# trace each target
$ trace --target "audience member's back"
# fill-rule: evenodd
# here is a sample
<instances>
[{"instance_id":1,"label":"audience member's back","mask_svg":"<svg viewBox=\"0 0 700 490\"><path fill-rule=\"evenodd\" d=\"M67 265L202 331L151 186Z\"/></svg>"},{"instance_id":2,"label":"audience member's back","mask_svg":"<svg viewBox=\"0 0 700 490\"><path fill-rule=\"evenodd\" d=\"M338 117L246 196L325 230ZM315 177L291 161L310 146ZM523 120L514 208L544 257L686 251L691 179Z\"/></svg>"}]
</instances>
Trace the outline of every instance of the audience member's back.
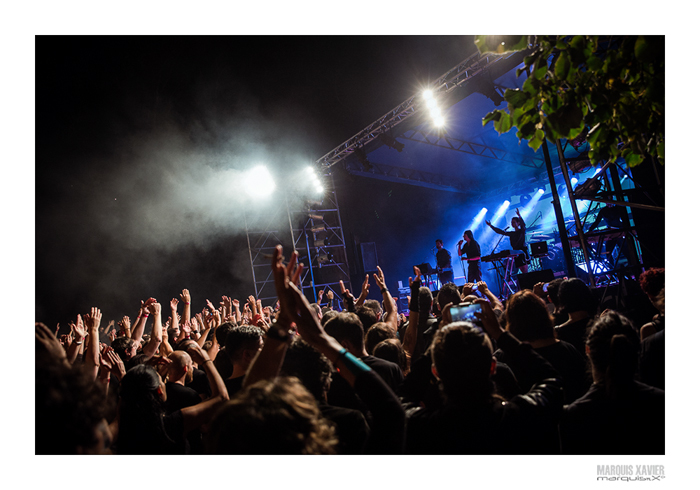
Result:
<instances>
[{"instance_id":1,"label":"audience member's back","mask_svg":"<svg viewBox=\"0 0 700 490\"><path fill-rule=\"evenodd\" d=\"M560 425L563 451L568 454L664 454L664 391L635 381L639 343L639 336L630 321L613 311L601 317L592 326L587 343L595 382L587 393L566 408Z\"/></svg>"}]
</instances>

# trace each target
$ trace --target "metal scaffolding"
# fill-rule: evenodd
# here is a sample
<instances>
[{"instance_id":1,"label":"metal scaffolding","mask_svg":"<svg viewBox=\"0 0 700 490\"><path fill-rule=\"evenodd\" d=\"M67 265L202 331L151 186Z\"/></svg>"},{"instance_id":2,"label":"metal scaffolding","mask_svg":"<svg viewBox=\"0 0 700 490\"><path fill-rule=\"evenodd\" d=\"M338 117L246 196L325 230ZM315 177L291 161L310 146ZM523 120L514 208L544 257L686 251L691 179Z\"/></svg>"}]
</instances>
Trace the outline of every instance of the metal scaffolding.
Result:
<instances>
[{"instance_id":1,"label":"metal scaffolding","mask_svg":"<svg viewBox=\"0 0 700 490\"><path fill-rule=\"evenodd\" d=\"M277 297L270 264L273 251L278 244L282 244L285 256L289 257L295 251L299 253L299 261L306 265L301 278L302 291L316 303L318 289L330 289L340 298L339 281L343 281L347 289L351 290L350 279L346 249L334 183L331 175L327 173L322 178L325 191L321 197L306 199L278 194L277 200L262 210L245 212L245 224L251 268L256 298L261 300L265 306L270 306L276 301Z\"/></svg>"}]
</instances>

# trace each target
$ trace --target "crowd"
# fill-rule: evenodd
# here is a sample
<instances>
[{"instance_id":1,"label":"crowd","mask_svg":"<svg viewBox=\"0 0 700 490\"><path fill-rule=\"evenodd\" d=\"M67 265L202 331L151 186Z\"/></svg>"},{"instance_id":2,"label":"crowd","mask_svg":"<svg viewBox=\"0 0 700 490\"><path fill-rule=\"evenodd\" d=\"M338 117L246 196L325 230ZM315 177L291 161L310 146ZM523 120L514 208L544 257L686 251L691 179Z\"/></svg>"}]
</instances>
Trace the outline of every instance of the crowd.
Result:
<instances>
[{"instance_id":1,"label":"crowd","mask_svg":"<svg viewBox=\"0 0 700 490\"><path fill-rule=\"evenodd\" d=\"M664 454L664 270L650 269L640 276L640 286L659 313L639 327L618 311L599 311L591 290L579 279L560 279L517 292L503 303L481 282L462 287L446 283L435 296L421 284L420 270L411 279L408 318L399 312L380 267L373 276L383 302L368 299L371 279L367 276L358 299L342 286L337 304L332 297L326 306L310 304L297 285L303 268L294 253L286 263L278 246L271 263L278 299L276 307L265 307L252 296L243 302L224 296L217 307L207 299L205 309L195 314L189 290L165 304L170 315L154 297L142 301L135 320L125 316L104 326L99 308L75 317L70 334L59 336L42 323L36 323L36 454ZM477 304L474 319L453 321L451 306Z\"/></svg>"}]
</instances>

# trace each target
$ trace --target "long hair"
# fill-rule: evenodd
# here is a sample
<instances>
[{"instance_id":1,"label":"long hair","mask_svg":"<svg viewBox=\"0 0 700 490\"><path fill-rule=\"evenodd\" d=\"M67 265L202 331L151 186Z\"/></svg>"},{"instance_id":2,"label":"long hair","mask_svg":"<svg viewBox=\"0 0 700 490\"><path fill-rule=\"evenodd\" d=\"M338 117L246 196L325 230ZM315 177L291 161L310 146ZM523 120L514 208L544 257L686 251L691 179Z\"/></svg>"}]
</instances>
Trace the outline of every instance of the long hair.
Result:
<instances>
[{"instance_id":1,"label":"long hair","mask_svg":"<svg viewBox=\"0 0 700 490\"><path fill-rule=\"evenodd\" d=\"M616 312L610 312L597 319L591 328L587 339L588 354L595 371L601 375L608 396L613 399L621 397L629 386L633 383L638 361L638 353L640 344L639 335L627 318Z\"/></svg>"},{"instance_id":2,"label":"long hair","mask_svg":"<svg viewBox=\"0 0 700 490\"><path fill-rule=\"evenodd\" d=\"M433 363L439 375L443 392L449 402L464 406L487 403L493 399L494 387L490 377L492 358L492 347L488 338L469 322L454 322L438 330L434 336L431 351Z\"/></svg>"},{"instance_id":3,"label":"long hair","mask_svg":"<svg viewBox=\"0 0 700 490\"><path fill-rule=\"evenodd\" d=\"M507 324L507 330L512 333L515 337L522 341L529 341L554 338L554 327L553 320L543 300L529 290L517 291L507 301L505 312Z\"/></svg>"},{"instance_id":4,"label":"long hair","mask_svg":"<svg viewBox=\"0 0 700 490\"><path fill-rule=\"evenodd\" d=\"M322 415L314 398L296 377L278 377L273 380L262 380L246 388L219 409L212 422L207 442L208 452L214 454L334 454L337 441L334 428Z\"/></svg>"},{"instance_id":5,"label":"long hair","mask_svg":"<svg viewBox=\"0 0 700 490\"><path fill-rule=\"evenodd\" d=\"M159 376L154 367L146 364L139 364L129 370L123 378L120 385L119 428L117 447L120 454L156 454L161 452L170 445L174 445L174 441L166 433L163 420L164 410L158 391L161 385Z\"/></svg>"}]
</instances>

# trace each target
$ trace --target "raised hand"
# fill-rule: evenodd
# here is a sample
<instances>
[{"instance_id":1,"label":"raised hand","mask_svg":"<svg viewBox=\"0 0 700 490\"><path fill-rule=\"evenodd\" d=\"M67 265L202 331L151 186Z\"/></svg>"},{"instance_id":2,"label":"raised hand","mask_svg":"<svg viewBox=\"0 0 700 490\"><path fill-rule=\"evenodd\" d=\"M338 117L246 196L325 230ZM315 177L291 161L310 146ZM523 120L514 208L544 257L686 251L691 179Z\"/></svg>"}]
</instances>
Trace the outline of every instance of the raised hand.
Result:
<instances>
[{"instance_id":1,"label":"raised hand","mask_svg":"<svg viewBox=\"0 0 700 490\"><path fill-rule=\"evenodd\" d=\"M334 294L332 290L328 290L327 295L328 300L331 301L334 299Z\"/></svg>"},{"instance_id":2,"label":"raised hand","mask_svg":"<svg viewBox=\"0 0 700 490\"><path fill-rule=\"evenodd\" d=\"M172 311L176 311L177 310L177 306L179 302L176 298L172 298L170 302L170 307Z\"/></svg>"},{"instance_id":3,"label":"raised hand","mask_svg":"<svg viewBox=\"0 0 700 490\"><path fill-rule=\"evenodd\" d=\"M362 285L362 293L360 293L366 297L369 293L370 288L369 279L369 274L366 274L365 280L364 281Z\"/></svg>"},{"instance_id":4,"label":"raised hand","mask_svg":"<svg viewBox=\"0 0 700 490\"><path fill-rule=\"evenodd\" d=\"M77 319L76 323L70 323L71 330L76 340L80 341L87 335L87 331L83 323L81 315L77 315Z\"/></svg>"},{"instance_id":5,"label":"raised hand","mask_svg":"<svg viewBox=\"0 0 700 490\"><path fill-rule=\"evenodd\" d=\"M318 297L319 303L323 297L324 293L324 289L322 289L318 291Z\"/></svg>"},{"instance_id":6,"label":"raised hand","mask_svg":"<svg viewBox=\"0 0 700 490\"><path fill-rule=\"evenodd\" d=\"M384 289L386 286L384 275L384 274L382 270L378 265L377 268L377 273L373 274L374 276L375 281L377 285L380 289Z\"/></svg>"},{"instance_id":7,"label":"raised hand","mask_svg":"<svg viewBox=\"0 0 700 490\"><path fill-rule=\"evenodd\" d=\"M154 300L148 304L148 311L152 313L154 315L160 314L161 310L161 305Z\"/></svg>"},{"instance_id":8,"label":"raised hand","mask_svg":"<svg viewBox=\"0 0 700 490\"><path fill-rule=\"evenodd\" d=\"M240 303L238 299L233 299L231 302L233 306L236 310L239 310L240 308Z\"/></svg>"},{"instance_id":9,"label":"raised hand","mask_svg":"<svg viewBox=\"0 0 700 490\"><path fill-rule=\"evenodd\" d=\"M194 362L201 366L205 362L210 358L201 348L198 344L192 342L187 345L187 352L190 356Z\"/></svg>"},{"instance_id":10,"label":"raised hand","mask_svg":"<svg viewBox=\"0 0 700 490\"><path fill-rule=\"evenodd\" d=\"M66 352L49 328L42 323L35 323L36 356L39 356L39 347L49 357L61 362L68 362Z\"/></svg>"},{"instance_id":11,"label":"raised hand","mask_svg":"<svg viewBox=\"0 0 700 490\"><path fill-rule=\"evenodd\" d=\"M181 300L186 304L189 304L191 301L190 293L188 289L183 289L181 294L180 295Z\"/></svg>"},{"instance_id":12,"label":"raised hand","mask_svg":"<svg viewBox=\"0 0 700 490\"><path fill-rule=\"evenodd\" d=\"M107 351L107 356L112 365L112 372L120 381L126 373L125 367L120 357L115 353L113 349L109 348Z\"/></svg>"},{"instance_id":13,"label":"raised hand","mask_svg":"<svg viewBox=\"0 0 700 490\"><path fill-rule=\"evenodd\" d=\"M488 289L487 283L483 281L479 281L476 285L479 292L480 291L481 293L485 293Z\"/></svg>"},{"instance_id":14,"label":"raised hand","mask_svg":"<svg viewBox=\"0 0 700 490\"><path fill-rule=\"evenodd\" d=\"M480 298L474 301L481 305L482 311L473 313L477 319L481 321L484 330L489 336L495 340L497 340L504 331L500 325L492 308L489 302Z\"/></svg>"},{"instance_id":15,"label":"raised hand","mask_svg":"<svg viewBox=\"0 0 700 490\"><path fill-rule=\"evenodd\" d=\"M101 311L97 307L92 307L90 315L86 315L86 320L87 328L92 331L98 331L102 317Z\"/></svg>"},{"instance_id":16,"label":"raised hand","mask_svg":"<svg viewBox=\"0 0 700 490\"><path fill-rule=\"evenodd\" d=\"M208 298L206 301L207 306L212 312L216 309L213 304Z\"/></svg>"}]
</instances>

